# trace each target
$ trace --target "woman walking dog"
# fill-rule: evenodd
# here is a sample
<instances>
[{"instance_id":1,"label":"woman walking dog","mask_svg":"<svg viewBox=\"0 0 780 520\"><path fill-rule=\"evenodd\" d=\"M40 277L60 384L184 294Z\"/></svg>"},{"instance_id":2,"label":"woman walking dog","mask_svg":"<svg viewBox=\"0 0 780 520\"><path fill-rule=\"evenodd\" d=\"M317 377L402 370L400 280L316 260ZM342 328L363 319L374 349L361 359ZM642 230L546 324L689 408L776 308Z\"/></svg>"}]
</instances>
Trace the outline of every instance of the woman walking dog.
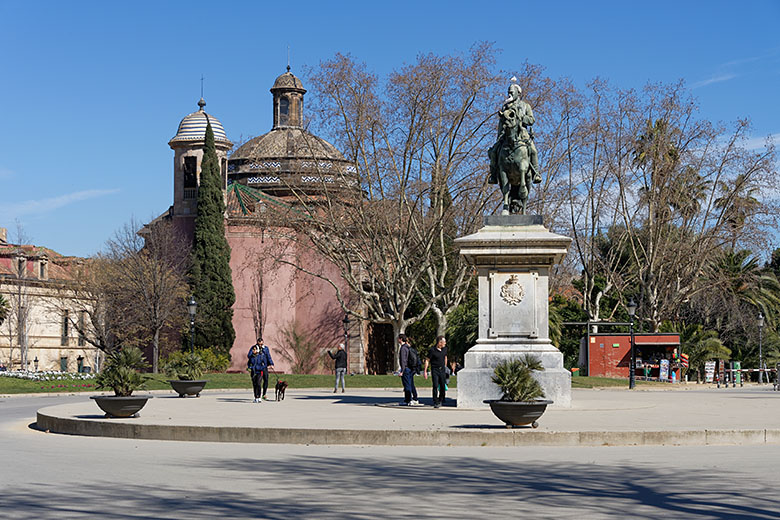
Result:
<instances>
[{"instance_id":1,"label":"woman walking dog","mask_svg":"<svg viewBox=\"0 0 780 520\"><path fill-rule=\"evenodd\" d=\"M263 400L267 400L266 394L268 385L268 366L274 366L268 347L264 345L262 338L258 338L256 344L251 347L248 353L248 368L251 374L254 394L254 402L259 404Z\"/></svg>"}]
</instances>

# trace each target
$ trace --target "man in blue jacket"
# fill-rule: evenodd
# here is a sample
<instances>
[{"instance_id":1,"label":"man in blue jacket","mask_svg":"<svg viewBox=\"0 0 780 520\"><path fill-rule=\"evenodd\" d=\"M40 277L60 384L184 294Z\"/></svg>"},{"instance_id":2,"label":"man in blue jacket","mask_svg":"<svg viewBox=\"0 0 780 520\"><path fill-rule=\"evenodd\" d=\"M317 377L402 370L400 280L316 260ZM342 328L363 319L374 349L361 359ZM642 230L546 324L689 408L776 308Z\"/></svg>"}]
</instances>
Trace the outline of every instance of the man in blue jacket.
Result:
<instances>
[{"instance_id":1,"label":"man in blue jacket","mask_svg":"<svg viewBox=\"0 0 780 520\"><path fill-rule=\"evenodd\" d=\"M266 395L268 384L268 367L274 366L268 347L264 345L263 339L261 337L257 339L257 343L251 347L248 353L248 369L251 373L254 395L254 402L259 404L263 400L267 400ZM262 393L261 390L261 380L262 382Z\"/></svg>"}]
</instances>

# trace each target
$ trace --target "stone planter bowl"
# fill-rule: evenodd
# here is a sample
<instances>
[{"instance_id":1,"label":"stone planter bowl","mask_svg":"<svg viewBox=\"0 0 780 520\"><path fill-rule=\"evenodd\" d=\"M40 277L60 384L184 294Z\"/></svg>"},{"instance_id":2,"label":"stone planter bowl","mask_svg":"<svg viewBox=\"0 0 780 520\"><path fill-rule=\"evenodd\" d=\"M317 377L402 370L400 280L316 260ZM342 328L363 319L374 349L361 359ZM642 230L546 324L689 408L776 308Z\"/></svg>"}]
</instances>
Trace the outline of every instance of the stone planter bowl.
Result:
<instances>
[{"instance_id":1,"label":"stone planter bowl","mask_svg":"<svg viewBox=\"0 0 780 520\"><path fill-rule=\"evenodd\" d=\"M192 396L199 397L200 393L208 382L208 380L168 380L174 391L178 393L179 397Z\"/></svg>"},{"instance_id":2,"label":"stone planter bowl","mask_svg":"<svg viewBox=\"0 0 780 520\"><path fill-rule=\"evenodd\" d=\"M97 405L105 412L107 416L122 418L137 416L137 412L141 410L145 405L148 399L154 396L148 395L131 396L91 396L90 398L96 401Z\"/></svg>"},{"instance_id":3,"label":"stone planter bowl","mask_svg":"<svg viewBox=\"0 0 780 520\"><path fill-rule=\"evenodd\" d=\"M504 422L507 428L518 426L530 425L534 428L538 427L537 419L541 417L548 405L554 402L550 400L539 400L523 402L517 402L497 400L484 400L484 402L490 405L491 409L498 419Z\"/></svg>"}]
</instances>

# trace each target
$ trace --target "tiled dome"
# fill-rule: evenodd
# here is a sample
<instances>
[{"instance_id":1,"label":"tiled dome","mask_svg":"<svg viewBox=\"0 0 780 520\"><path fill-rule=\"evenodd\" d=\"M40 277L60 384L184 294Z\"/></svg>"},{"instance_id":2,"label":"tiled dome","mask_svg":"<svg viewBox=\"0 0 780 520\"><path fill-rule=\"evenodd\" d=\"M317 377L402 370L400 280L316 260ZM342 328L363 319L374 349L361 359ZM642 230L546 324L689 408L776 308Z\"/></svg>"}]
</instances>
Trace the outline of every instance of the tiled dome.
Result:
<instances>
[{"instance_id":1,"label":"tiled dome","mask_svg":"<svg viewBox=\"0 0 780 520\"><path fill-rule=\"evenodd\" d=\"M344 161L343 155L330 143L300 128L286 128L274 130L258 137L252 139L244 144L232 154L231 161L242 159L261 161L271 159L291 158L302 159L322 159Z\"/></svg>"},{"instance_id":2,"label":"tiled dome","mask_svg":"<svg viewBox=\"0 0 780 520\"><path fill-rule=\"evenodd\" d=\"M230 142L227 138L225 131L220 121L212 115L208 115L204 110L206 104L202 97L198 102L199 110L188 115L183 118L179 125L177 133L171 140L170 143L203 140L205 136L207 124L210 121L216 142Z\"/></svg>"},{"instance_id":3,"label":"tiled dome","mask_svg":"<svg viewBox=\"0 0 780 520\"><path fill-rule=\"evenodd\" d=\"M296 90L305 93L306 91L303 87L302 83L299 78L292 74L288 65L287 71L278 77L277 77L271 90L271 92L282 89L287 90Z\"/></svg>"}]
</instances>

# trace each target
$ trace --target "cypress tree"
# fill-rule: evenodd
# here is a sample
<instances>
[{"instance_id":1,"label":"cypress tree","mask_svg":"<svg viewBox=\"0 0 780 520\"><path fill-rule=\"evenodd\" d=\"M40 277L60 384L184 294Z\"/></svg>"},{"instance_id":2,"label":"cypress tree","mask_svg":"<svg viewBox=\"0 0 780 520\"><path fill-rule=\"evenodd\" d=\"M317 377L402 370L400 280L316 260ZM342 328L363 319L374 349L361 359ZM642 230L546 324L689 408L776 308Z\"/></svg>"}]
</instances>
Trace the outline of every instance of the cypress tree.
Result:
<instances>
[{"instance_id":1,"label":"cypress tree","mask_svg":"<svg viewBox=\"0 0 780 520\"><path fill-rule=\"evenodd\" d=\"M235 339L235 332L232 324L233 308L235 295L229 262L230 258L230 250L225 234L224 212L225 208L221 183L220 169L212 127L208 122L205 137L205 143L197 201L197 214L195 224L192 253L191 279L193 294L198 304L198 309L195 327L195 341L197 345L212 348L219 353L228 353Z\"/></svg>"}]
</instances>

